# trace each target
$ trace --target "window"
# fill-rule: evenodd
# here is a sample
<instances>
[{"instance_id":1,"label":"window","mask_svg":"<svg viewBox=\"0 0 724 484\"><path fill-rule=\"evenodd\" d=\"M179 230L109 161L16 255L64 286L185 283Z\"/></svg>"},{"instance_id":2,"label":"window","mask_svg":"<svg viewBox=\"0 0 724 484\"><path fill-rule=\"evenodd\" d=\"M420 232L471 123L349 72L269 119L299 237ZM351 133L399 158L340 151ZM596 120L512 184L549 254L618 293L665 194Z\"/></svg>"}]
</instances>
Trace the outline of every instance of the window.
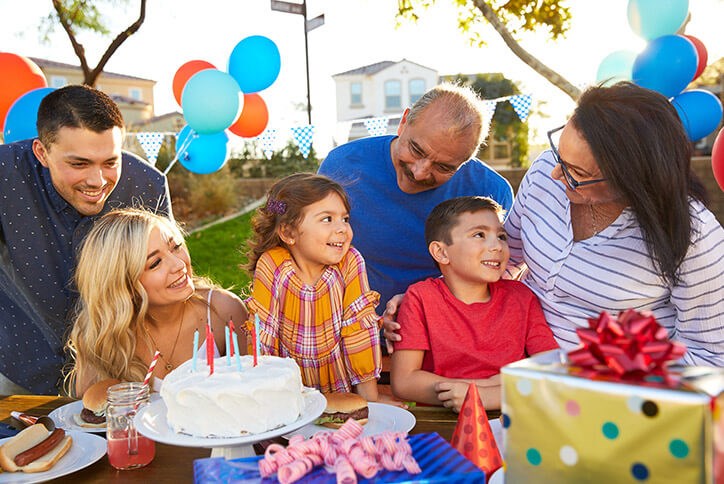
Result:
<instances>
[{"instance_id":1,"label":"window","mask_svg":"<svg viewBox=\"0 0 724 484\"><path fill-rule=\"evenodd\" d=\"M392 109L399 109L402 107L401 102L401 82L398 80L389 80L384 83L385 101L385 109L391 110Z\"/></svg>"},{"instance_id":2,"label":"window","mask_svg":"<svg viewBox=\"0 0 724 484\"><path fill-rule=\"evenodd\" d=\"M350 104L353 106L357 106L362 105L362 82L352 82L350 85Z\"/></svg>"},{"instance_id":3,"label":"window","mask_svg":"<svg viewBox=\"0 0 724 484\"><path fill-rule=\"evenodd\" d=\"M66 86L68 83L66 77L62 76L51 76L50 87L56 88L60 88Z\"/></svg>"},{"instance_id":4,"label":"window","mask_svg":"<svg viewBox=\"0 0 724 484\"><path fill-rule=\"evenodd\" d=\"M411 79L409 82L410 105L414 104L425 92L425 83L424 79Z\"/></svg>"},{"instance_id":5,"label":"window","mask_svg":"<svg viewBox=\"0 0 724 484\"><path fill-rule=\"evenodd\" d=\"M137 88L129 88L129 95L132 99L137 100L142 100L142 93L141 89Z\"/></svg>"}]
</instances>

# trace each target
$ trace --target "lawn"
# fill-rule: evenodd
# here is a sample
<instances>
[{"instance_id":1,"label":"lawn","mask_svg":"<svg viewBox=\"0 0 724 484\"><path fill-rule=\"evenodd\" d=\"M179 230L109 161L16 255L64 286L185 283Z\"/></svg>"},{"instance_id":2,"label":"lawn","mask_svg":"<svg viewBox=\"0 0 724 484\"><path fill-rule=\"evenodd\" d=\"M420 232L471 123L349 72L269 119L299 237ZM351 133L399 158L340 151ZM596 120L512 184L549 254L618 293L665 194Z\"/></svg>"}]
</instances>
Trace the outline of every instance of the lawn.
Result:
<instances>
[{"instance_id":1,"label":"lawn","mask_svg":"<svg viewBox=\"0 0 724 484\"><path fill-rule=\"evenodd\" d=\"M196 274L208 277L223 287L232 288L232 292L239 294L246 290L250 278L245 270L241 269L240 265L246 262L246 258L241 251L245 250L242 246L251 234L250 221L254 211L252 211L225 222L187 236L187 243L191 256L192 263Z\"/></svg>"}]
</instances>

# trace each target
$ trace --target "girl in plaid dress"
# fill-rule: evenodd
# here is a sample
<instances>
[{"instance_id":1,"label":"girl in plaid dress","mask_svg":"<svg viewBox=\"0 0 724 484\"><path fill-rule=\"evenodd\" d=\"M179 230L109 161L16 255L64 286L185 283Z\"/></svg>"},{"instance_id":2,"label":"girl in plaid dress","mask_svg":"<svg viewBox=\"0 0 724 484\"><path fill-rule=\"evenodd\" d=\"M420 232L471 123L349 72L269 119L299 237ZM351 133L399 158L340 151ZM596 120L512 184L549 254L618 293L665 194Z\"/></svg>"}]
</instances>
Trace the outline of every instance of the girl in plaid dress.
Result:
<instances>
[{"instance_id":1,"label":"girl in plaid dress","mask_svg":"<svg viewBox=\"0 0 724 484\"><path fill-rule=\"evenodd\" d=\"M340 185L324 176L300 173L281 179L269 190L266 206L259 209L252 220L253 234L251 241L247 268L253 272L253 292L248 302L250 322L257 316L260 320L259 339L262 353L295 359L301 369L304 385L319 389L322 393L355 391L369 401L378 400L377 380L381 372L380 320L375 311L380 295L370 289L363 257L351 244L353 232L349 222L349 204L346 194Z\"/></svg>"}]
</instances>

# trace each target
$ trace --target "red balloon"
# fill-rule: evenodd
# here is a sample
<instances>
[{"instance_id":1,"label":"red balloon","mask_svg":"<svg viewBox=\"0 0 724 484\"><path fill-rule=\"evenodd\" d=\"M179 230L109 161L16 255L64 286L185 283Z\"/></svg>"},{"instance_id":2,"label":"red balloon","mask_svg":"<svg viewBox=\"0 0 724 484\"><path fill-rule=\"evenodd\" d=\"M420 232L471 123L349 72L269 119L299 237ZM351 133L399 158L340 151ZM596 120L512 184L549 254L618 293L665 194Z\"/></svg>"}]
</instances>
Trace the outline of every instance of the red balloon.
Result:
<instances>
[{"instance_id":1,"label":"red balloon","mask_svg":"<svg viewBox=\"0 0 724 484\"><path fill-rule=\"evenodd\" d=\"M182 92L187 82L193 75L202 70L209 69L216 69L214 65L206 61L200 60L193 60L185 63L175 73L172 83L173 94L179 106L181 106Z\"/></svg>"},{"instance_id":2,"label":"red balloon","mask_svg":"<svg viewBox=\"0 0 724 484\"><path fill-rule=\"evenodd\" d=\"M237 121L228 128L228 130L240 137L250 138L255 137L262 133L268 124L268 109L264 100L259 94L244 94L244 102L242 111Z\"/></svg>"},{"instance_id":3,"label":"red balloon","mask_svg":"<svg viewBox=\"0 0 724 484\"><path fill-rule=\"evenodd\" d=\"M10 53L0 52L0 91L0 131L4 130L4 125L6 116L10 108L16 100L26 93L35 89L47 87L47 81L41 69L32 61L26 57Z\"/></svg>"},{"instance_id":4,"label":"red balloon","mask_svg":"<svg viewBox=\"0 0 724 484\"><path fill-rule=\"evenodd\" d=\"M712 160L712 168L714 176L720 188L724 192L724 128L718 134L713 145L711 158Z\"/></svg>"},{"instance_id":5,"label":"red balloon","mask_svg":"<svg viewBox=\"0 0 724 484\"><path fill-rule=\"evenodd\" d=\"M684 35L687 39L691 41L695 48L697 53L698 59L697 67L696 71L692 80L697 79L706 67L708 60L708 54L706 48L701 40L691 35Z\"/></svg>"}]
</instances>

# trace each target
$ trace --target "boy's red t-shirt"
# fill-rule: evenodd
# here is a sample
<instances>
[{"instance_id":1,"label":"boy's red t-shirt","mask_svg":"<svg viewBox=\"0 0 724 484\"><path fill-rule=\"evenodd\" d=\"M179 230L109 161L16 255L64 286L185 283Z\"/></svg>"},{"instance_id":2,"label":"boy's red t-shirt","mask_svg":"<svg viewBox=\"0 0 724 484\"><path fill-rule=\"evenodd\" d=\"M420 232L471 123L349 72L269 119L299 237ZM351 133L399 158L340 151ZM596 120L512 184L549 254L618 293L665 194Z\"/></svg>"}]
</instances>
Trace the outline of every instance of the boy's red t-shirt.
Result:
<instances>
[{"instance_id":1,"label":"boy's red t-shirt","mask_svg":"<svg viewBox=\"0 0 724 484\"><path fill-rule=\"evenodd\" d=\"M449 378L487 378L499 373L502 366L539 352L559 348L547 324L540 304L534 293L519 281L502 280L489 284L491 296L489 302L466 304L454 296L441 278L430 278L410 286L399 309L397 319L401 326L400 335L403 339L395 344L395 350L425 350L422 369Z\"/></svg>"}]
</instances>

